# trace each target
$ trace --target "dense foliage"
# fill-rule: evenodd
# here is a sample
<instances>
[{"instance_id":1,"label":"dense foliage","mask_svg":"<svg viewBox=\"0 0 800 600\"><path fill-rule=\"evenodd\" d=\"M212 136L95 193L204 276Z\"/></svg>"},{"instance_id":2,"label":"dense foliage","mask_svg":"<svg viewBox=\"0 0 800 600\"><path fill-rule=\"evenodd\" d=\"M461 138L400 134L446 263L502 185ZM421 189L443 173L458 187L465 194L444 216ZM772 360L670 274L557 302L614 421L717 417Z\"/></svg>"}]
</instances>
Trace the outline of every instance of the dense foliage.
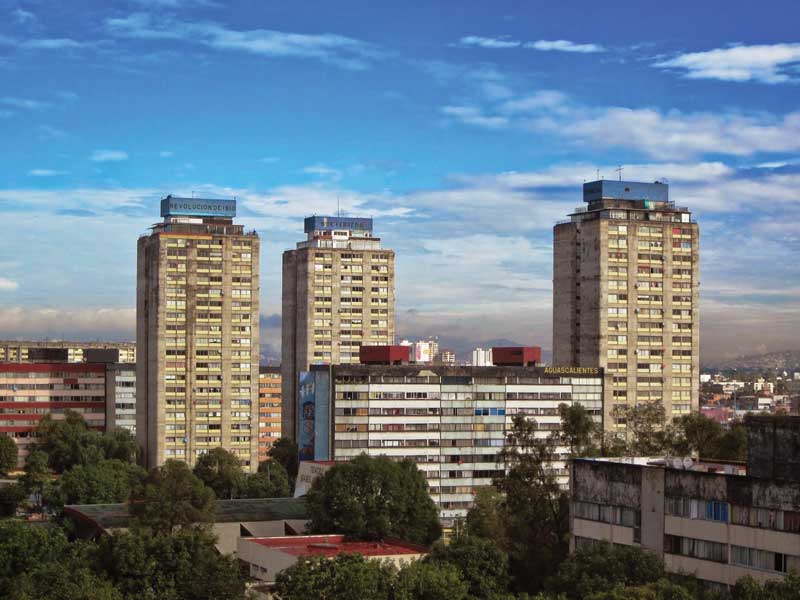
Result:
<instances>
[{"instance_id":1,"label":"dense foliage","mask_svg":"<svg viewBox=\"0 0 800 600\"><path fill-rule=\"evenodd\" d=\"M422 544L429 544L440 537L441 529L438 518L438 510L430 496L424 475L412 461L393 461L385 457L370 457L362 455L348 462L334 465L326 473L315 480L307 496L307 508L311 520L310 531L318 533L340 533L354 539L375 540L391 536Z\"/></svg>"},{"instance_id":2,"label":"dense foliage","mask_svg":"<svg viewBox=\"0 0 800 600\"><path fill-rule=\"evenodd\" d=\"M290 488L294 487L299 467L299 449L296 443L287 438L283 437L274 442L268 453L270 460L277 462L283 467L288 476Z\"/></svg>"},{"instance_id":3,"label":"dense foliage","mask_svg":"<svg viewBox=\"0 0 800 600\"><path fill-rule=\"evenodd\" d=\"M288 474L281 463L273 459L262 462L259 466L257 473L247 474L243 471L240 459L233 454L222 448L216 448L199 457L193 473L207 486L212 489L219 499L289 497L291 493Z\"/></svg>"},{"instance_id":4,"label":"dense foliage","mask_svg":"<svg viewBox=\"0 0 800 600\"><path fill-rule=\"evenodd\" d=\"M4 435L0 435L0 475L6 475L17 467L18 451L16 443L11 437Z\"/></svg>"}]
</instances>

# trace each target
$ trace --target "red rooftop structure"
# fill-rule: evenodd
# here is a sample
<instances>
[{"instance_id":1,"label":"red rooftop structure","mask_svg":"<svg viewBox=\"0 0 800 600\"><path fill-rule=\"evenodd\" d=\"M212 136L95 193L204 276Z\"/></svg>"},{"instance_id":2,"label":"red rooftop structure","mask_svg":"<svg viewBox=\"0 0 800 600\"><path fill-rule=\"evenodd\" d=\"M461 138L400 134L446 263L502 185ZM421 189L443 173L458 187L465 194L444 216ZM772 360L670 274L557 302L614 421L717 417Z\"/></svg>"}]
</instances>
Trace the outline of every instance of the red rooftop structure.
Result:
<instances>
[{"instance_id":1,"label":"red rooftop structure","mask_svg":"<svg viewBox=\"0 0 800 600\"><path fill-rule=\"evenodd\" d=\"M492 361L495 366L534 366L541 362L541 347L492 347Z\"/></svg>"},{"instance_id":2,"label":"red rooftop structure","mask_svg":"<svg viewBox=\"0 0 800 600\"><path fill-rule=\"evenodd\" d=\"M394 365L409 364L410 349L408 346L394 345L380 345L366 346L362 345L359 352L359 356L361 364L370 365Z\"/></svg>"},{"instance_id":3,"label":"red rooftop structure","mask_svg":"<svg viewBox=\"0 0 800 600\"><path fill-rule=\"evenodd\" d=\"M270 583L275 581L276 574L293 565L298 559L318 556L332 558L340 554L359 554L370 559L383 559L392 561L398 564L424 556L428 551L427 547L391 538L373 542L365 542L347 541L343 535L313 535L311 536L292 536L261 538L251 537L241 537L238 542L237 557L249 565L251 576L264 582Z\"/></svg>"}]
</instances>

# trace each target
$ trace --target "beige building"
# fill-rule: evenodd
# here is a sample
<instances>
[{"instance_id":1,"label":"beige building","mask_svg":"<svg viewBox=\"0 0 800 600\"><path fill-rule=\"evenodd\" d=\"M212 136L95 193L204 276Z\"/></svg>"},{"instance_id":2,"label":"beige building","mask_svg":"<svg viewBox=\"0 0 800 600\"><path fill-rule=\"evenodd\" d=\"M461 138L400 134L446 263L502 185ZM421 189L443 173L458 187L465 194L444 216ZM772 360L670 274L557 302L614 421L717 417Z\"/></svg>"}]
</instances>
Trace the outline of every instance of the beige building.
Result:
<instances>
[{"instance_id":1,"label":"beige building","mask_svg":"<svg viewBox=\"0 0 800 600\"><path fill-rule=\"evenodd\" d=\"M359 362L360 345L388 345L393 343L395 332L395 285L394 252L381 247L380 238L373 237L372 219L364 218L312 216L305 219L306 240L298 243L296 249L283 252L282 342L282 382L283 390L282 435L293 439L297 437L296 399L299 374L314 364L350 364Z\"/></svg>"},{"instance_id":2,"label":"beige building","mask_svg":"<svg viewBox=\"0 0 800 600\"><path fill-rule=\"evenodd\" d=\"M557 224L554 229L553 363L559 365L596 366L613 375L613 383L604 403L606 414L604 420L611 430L624 430L624 423L611 418L614 407L659 400L663 402L668 419L699 409L699 229L688 208L675 206L668 198L668 186L663 183L641 183L603 180L584 184L583 193L587 206L576 209L568 221Z\"/></svg>"},{"instance_id":3,"label":"beige building","mask_svg":"<svg viewBox=\"0 0 800 600\"><path fill-rule=\"evenodd\" d=\"M139 238L137 273L137 436L144 450L146 465L152 467L171 459L183 460L193 466L200 455L215 447L222 447L238 456L246 469L256 470L258 462L259 290L259 238L255 231L245 233L243 225L234 224L235 200L213 200L167 196L160 204L164 221L153 226L152 233Z\"/></svg>"},{"instance_id":4,"label":"beige building","mask_svg":"<svg viewBox=\"0 0 800 600\"><path fill-rule=\"evenodd\" d=\"M572 549L599 541L638 546L663 558L667 572L692 575L713 586L728 587L746 574L760 581L783 578L792 570L800 570L800 461L796 449L800 444L800 418L784 416L753 416L746 419L748 431L748 464L693 460L689 458L639 457L608 459L576 459L572 460L570 485Z\"/></svg>"},{"instance_id":5,"label":"beige building","mask_svg":"<svg viewBox=\"0 0 800 600\"><path fill-rule=\"evenodd\" d=\"M72 363L89 362L97 362L96 355L105 356L104 350L117 351L115 362L124 363L136 363L136 345L131 342L95 342L54 340L50 341L38 341L0 340L0 362L68 362Z\"/></svg>"}]
</instances>

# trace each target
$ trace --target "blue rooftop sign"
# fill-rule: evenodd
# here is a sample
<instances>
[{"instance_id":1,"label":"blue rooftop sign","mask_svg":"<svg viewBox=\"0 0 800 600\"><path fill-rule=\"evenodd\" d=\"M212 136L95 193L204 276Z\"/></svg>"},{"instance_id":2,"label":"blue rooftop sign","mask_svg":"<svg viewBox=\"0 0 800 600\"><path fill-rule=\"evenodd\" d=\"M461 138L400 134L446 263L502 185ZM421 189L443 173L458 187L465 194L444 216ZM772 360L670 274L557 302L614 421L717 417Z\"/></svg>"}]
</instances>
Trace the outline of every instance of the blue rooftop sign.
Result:
<instances>
[{"instance_id":1,"label":"blue rooftop sign","mask_svg":"<svg viewBox=\"0 0 800 600\"><path fill-rule=\"evenodd\" d=\"M314 231L327 231L338 230L359 231L372 232L373 222L372 218L340 217L318 216L307 217L304 221L304 229L305 233L310 233Z\"/></svg>"},{"instance_id":2,"label":"blue rooftop sign","mask_svg":"<svg viewBox=\"0 0 800 600\"><path fill-rule=\"evenodd\" d=\"M600 180L583 184L583 198L585 202L589 202L604 199L645 200L664 202L668 202L668 184L658 182L648 183L608 180Z\"/></svg>"},{"instance_id":3,"label":"blue rooftop sign","mask_svg":"<svg viewBox=\"0 0 800 600\"><path fill-rule=\"evenodd\" d=\"M236 216L236 200L226 200L191 198L183 198L169 195L161 200L161 217L176 216L216 217L231 218Z\"/></svg>"}]
</instances>

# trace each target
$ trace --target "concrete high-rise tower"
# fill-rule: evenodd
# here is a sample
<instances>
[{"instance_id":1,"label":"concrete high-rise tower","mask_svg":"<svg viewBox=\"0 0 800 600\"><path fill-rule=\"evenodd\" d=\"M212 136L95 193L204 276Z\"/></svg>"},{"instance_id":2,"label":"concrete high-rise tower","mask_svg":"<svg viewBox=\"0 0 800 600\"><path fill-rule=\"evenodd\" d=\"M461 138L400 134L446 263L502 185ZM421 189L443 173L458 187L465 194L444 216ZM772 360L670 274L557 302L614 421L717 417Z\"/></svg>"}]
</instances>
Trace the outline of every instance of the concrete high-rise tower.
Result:
<instances>
[{"instance_id":1,"label":"concrete high-rise tower","mask_svg":"<svg viewBox=\"0 0 800 600\"><path fill-rule=\"evenodd\" d=\"M200 454L221 446L240 457L245 470L257 470L259 347L259 238L255 232L245 233L243 225L233 223L236 207L235 200L215 200L167 196L161 202L161 214L164 219L138 240L137 286L137 438L144 449L146 466L158 466L168 459L179 459L193 466Z\"/></svg>"},{"instance_id":2,"label":"concrete high-rise tower","mask_svg":"<svg viewBox=\"0 0 800 600\"><path fill-rule=\"evenodd\" d=\"M389 345L394 342L395 324L394 251L381 248L380 238L373 237L371 218L311 216L305 219L304 228L307 239L298 243L296 249L286 251L283 256L282 347L282 382L283 390L282 435L296 440L297 430L296 398L299 374L313 364L347 364L359 362L360 345Z\"/></svg>"},{"instance_id":3,"label":"concrete high-rise tower","mask_svg":"<svg viewBox=\"0 0 800 600\"><path fill-rule=\"evenodd\" d=\"M611 392L606 394L604 411L607 428L624 427L624 423L615 423L611 415L615 405L631 405L657 400L663 402L668 420L699 408L699 230L688 208L676 206L669 201L667 184L602 180L583 184L583 196L587 206L576 209L568 221L557 224L554 229L553 364L602 367L614 376Z\"/></svg>"}]
</instances>

